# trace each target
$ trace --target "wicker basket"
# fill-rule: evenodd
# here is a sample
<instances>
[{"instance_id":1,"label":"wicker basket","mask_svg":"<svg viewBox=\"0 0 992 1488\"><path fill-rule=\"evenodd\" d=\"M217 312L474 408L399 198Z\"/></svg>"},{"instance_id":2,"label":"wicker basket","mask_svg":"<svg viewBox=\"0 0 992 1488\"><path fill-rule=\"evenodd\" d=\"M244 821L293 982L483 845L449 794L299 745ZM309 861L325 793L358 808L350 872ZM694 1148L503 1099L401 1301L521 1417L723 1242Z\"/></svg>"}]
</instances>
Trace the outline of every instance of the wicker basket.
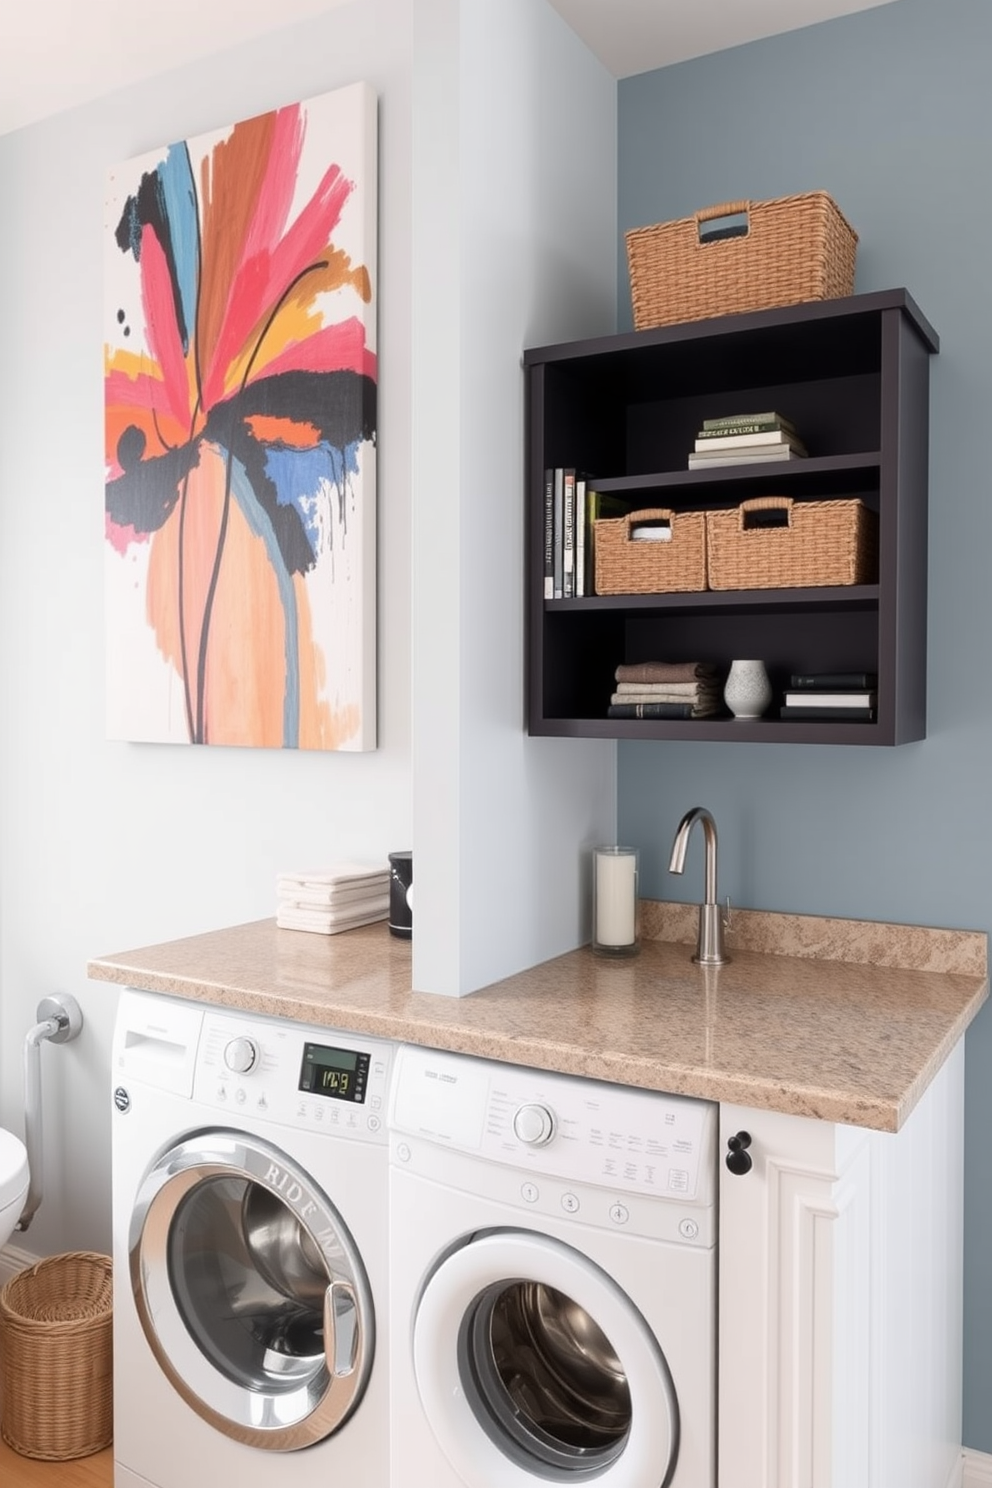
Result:
<instances>
[{"instance_id":1,"label":"wicker basket","mask_svg":"<svg viewBox=\"0 0 992 1488\"><path fill-rule=\"evenodd\" d=\"M854 289L857 236L827 192L817 191L759 202L740 201L709 207L687 218L629 231L626 240L635 329L639 330L720 315L851 295ZM735 216L744 220L740 234L725 237L705 226Z\"/></svg>"},{"instance_id":2,"label":"wicker basket","mask_svg":"<svg viewBox=\"0 0 992 1488\"><path fill-rule=\"evenodd\" d=\"M877 516L859 500L832 500L799 502L783 496L768 496L745 501L735 509L707 512L708 584L714 590L839 586L874 582L878 577ZM769 525L756 515L773 511L784 513L786 520L780 525Z\"/></svg>"},{"instance_id":3,"label":"wicker basket","mask_svg":"<svg viewBox=\"0 0 992 1488\"><path fill-rule=\"evenodd\" d=\"M706 518L704 512L674 513L665 508L635 511L617 519L600 519L595 522L595 591L600 595L699 591L706 589ZM670 525L671 539L666 541L637 541L632 536L632 528L645 525Z\"/></svg>"},{"instance_id":4,"label":"wicker basket","mask_svg":"<svg viewBox=\"0 0 992 1488\"><path fill-rule=\"evenodd\" d=\"M0 1377L2 1384L0 1431L6 1443L23 1456L57 1462L87 1456L108 1446L112 1439L112 1263L110 1257L90 1252L72 1252L45 1259L14 1276L0 1291Z\"/></svg>"}]
</instances>

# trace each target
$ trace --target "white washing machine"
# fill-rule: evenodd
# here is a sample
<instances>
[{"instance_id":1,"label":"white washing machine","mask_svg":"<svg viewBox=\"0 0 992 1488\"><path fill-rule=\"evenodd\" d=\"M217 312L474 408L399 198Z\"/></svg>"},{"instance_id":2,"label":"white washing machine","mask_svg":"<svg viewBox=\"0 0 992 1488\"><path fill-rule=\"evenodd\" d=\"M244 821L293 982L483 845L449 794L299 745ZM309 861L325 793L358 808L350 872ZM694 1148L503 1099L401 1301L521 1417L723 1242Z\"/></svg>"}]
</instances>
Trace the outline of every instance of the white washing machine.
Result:
<instances>
[{"instance_id":1,"label":"white washing machine","mask_svg":"<svg viewBox=\"0 0 992 1488\"><path fill-rule=\"evenodd\" d=\"M114 1445L116 1488L183 1488L221 1482L252 1488L339 1483L388 1488L387 1193L386 1107L394 1046L387 1042L126 990L121 996L113 1048Z\"/></svg>"},{"instance_id":2,"label":"white washing machine","mask_svg":"<svg viewBox=\"0 0 992 1488\"><path fill-rule=\"evenodd\" d=\"M597 1484L604 1488L715 1488L716 1272L716 1108L713 1104L404 1046L397 1052L390 1114L391 1302L393 1326L391 1369L393 1457L404 1464L402 1488L535 1488L535 1484Z\"/></svg>"}]
</instances>

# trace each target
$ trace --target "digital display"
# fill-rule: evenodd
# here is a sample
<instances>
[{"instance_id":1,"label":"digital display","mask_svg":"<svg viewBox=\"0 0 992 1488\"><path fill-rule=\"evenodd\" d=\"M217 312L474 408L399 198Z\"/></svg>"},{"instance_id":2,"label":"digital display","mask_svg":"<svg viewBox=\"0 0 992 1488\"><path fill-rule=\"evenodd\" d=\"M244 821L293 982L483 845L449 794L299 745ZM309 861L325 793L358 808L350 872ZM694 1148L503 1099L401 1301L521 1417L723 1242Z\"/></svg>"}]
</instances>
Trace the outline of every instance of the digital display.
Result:
<instances>
[{"instance_id":1,"label":"digital display","mask_svg":"<svg viewBox=\"0 0 992 1488\"><path fill-rule=\"evenodd\" d=\"M333 1099L362 1104L365 1099L370 1057L367 1053L305 1042L299 1085L301 1091Z\"/></svg>"}]
</instances>

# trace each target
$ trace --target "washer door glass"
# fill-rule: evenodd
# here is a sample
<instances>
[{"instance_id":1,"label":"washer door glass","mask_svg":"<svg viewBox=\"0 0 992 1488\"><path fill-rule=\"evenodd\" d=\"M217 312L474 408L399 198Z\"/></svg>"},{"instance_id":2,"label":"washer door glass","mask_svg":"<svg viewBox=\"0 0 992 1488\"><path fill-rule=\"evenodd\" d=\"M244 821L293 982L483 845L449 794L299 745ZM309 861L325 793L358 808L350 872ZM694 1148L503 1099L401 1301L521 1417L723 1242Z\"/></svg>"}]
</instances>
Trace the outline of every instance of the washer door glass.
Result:
<instances>
[{"instance_id":1,"label":"washer door glass","mask_svg":"<svg viewBox=\"0 0 992 1488\"><path fill-rule=\"evenodd\" d=\"M633 1302L611 1278L584 1255L554 1239L527 1231L494 1231L472 1239L443 1259L424 1287L414 1324L414 1359L420 1398L437 1440L469 1488L531 1484L537 1479L577 1483L599 1479L618 1488L663 1488L675 1471L680 1417L669 1371L657 1341Z\"/></svg>"},{"instance_id":2,"label":"washer door glass","mask_svg":"<svg viewBox=\"0 0 992 1488\"><path fill-rule=\"evenodd\" d=\"M149 1171L139 1190L130 1233L131 1282L140 1323L158 1362L188 1405L230 1437L265 1449L288 1450L309 1445L338 1429L357 1406L368 1380L375 1343L371 1293L361 1259L339 1214L313 1181L274 1146L240 1133L213 1131L186 1139L168 1150Z\"/></svg>"}]
</instances>

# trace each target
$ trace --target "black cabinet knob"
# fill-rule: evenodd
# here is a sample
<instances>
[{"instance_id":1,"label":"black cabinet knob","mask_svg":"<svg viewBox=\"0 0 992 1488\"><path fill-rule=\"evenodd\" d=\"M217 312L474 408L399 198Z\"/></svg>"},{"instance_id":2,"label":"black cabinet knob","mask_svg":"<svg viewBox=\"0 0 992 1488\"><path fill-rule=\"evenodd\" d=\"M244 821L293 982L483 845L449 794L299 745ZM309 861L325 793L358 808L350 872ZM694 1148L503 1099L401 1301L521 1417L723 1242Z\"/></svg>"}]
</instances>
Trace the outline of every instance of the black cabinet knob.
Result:
<instances>
[{"instance_id":1,"label":"black cabinet knob","mask_svg":"<svg viewBox=\"0 0 992 1488\"><path fill-rule=\"evenodd\" d=\"M753 1165L752 1159L747 1150L751 1143L751 1135L745 1131L741 1131L727 1140L728 1152L725 1159L727 1168L735 1175L742 1176L748 1173Z\"/></svg>"}]
</instances>

